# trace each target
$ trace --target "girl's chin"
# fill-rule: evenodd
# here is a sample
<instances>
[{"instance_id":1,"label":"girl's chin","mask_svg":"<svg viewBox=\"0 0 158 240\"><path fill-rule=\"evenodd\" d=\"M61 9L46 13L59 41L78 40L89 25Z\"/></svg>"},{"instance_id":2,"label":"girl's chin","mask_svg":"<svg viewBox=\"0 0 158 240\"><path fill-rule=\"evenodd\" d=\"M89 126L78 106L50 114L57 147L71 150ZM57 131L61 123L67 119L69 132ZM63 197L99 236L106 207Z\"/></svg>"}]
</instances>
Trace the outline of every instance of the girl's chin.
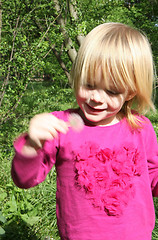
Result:
<instances>
[{"instance_id":1,"label":"girl's chin","mask_svg":"<svg viewBox=\"0 0 158 240\"><path fill-rule=\"evenodd\" d=\"M84 113L84 115L85 119L89 121L91 124L95 125L99 125L101 122L106 121L106 118L100 118L100 117L96 115L92 115Z\"/></svg>"},{"instance_id":2,"label":"girl's chin","mask_svg":"<svg viewBox=\"0 0 158 240\"><path fill-rule=\"evenodd\" d=\"M116 120L116 116L104 116L104 117L96 115L86 114L88 113L83 112L84 118L84 119L93 125L101 125L99 126L103 125L102 126L115 124L115 123L119 121Z\"/></svg>"}]
</instances>

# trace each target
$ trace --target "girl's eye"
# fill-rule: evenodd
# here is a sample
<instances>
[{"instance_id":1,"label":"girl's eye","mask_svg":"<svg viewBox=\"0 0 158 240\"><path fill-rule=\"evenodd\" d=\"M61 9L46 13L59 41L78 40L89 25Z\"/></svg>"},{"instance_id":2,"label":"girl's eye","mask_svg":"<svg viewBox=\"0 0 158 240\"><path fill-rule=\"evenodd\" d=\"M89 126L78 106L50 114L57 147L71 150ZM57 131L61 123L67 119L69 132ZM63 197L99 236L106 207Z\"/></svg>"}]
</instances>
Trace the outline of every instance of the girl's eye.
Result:
<instances>
[{"instance_id":1,"label":"girl's eye","mask_svg":"<svg viewBox=\"0 0 158 240\"><path fill-rule=\"evenodd\" d=\"M86 88L90 89L94 89L94 86L90 84L86 84Z\"/></svg>"},{"instance_id":2,"label":"girl's eye","mask_svg":"<svg viewBox=\"0 0 158 240\"><path fill-rule=\"evenodd\" d=\"M114 91L110 90L106 90L107 93L111 95L119 95L121 93Z\"/></svg>"}]
</instances>

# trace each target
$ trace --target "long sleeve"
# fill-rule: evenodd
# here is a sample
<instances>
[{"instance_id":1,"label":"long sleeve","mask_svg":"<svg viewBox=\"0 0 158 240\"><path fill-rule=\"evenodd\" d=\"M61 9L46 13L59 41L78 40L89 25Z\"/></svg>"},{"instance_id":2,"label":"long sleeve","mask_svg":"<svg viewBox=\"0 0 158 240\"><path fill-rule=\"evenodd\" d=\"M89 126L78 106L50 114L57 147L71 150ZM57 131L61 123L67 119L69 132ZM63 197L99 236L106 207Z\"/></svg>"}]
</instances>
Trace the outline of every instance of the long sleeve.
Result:
<instances>
[{"instance_id":1,"label":"long sleeve","mask_svg":"<svg viewBox=\"0 0 158 240\"><path fill-rule=\"evenodd\" d=\"M22 154L21 151L23 145L25 144L27 135L26 134L21 136L14 142L15 154L15 155L12 162L11 174L14 182L18 187L23 188L29 188L35 186L45 180L46 177L48 173L51 169L55 163L56 160L57 148L55 145L55 141L49 141L45 142L44 148L38 151L38 155L32 157L28 157Z\"/></svg>"},{"instance_id":2,"label":"long sleeve","mask_svg":"<svg viewBox=\"0 0 158 240\"><path fill-rule=\"evenodd\" d=\"M149 175L151 183L151 186L153 197L158 197L158 147L155 146L154 147L154 142L151 142L151 147L152 149L150 150L155 150L155 151L151 151L150 155L148 157L148 163ZM152 155L153 152L156 154ZM156 149L154 148L156 147Z\"/></svg>"},{"instance_id":3,"label":"long sleeve","mask_svg":"<svg viewBox=\"0 0 158 240\"><path fill-rule=\"evenodd\" d=\"M149 174L151 185L151 186L153 197L158 197L158 147L157 138L154 130L153 127L149 121L148 128L148 129L146 137L146 151L148 164Z\"/></svg>"}]
</instances>

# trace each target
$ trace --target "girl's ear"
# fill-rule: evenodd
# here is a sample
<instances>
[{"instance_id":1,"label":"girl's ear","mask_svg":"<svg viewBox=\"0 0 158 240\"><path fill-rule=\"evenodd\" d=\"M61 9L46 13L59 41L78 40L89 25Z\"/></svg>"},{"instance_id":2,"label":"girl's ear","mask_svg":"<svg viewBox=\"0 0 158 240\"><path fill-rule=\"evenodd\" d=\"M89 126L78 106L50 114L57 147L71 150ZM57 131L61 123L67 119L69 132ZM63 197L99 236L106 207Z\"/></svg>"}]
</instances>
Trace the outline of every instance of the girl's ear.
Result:
<instances>
[{"instance_id":1,"label":"girl's ear","mask_svg":"<svg viewBox=\"0 0 158 240\"><path fill-rule=\"evenodd\" d=\"M128 101L132 99L132 97L133 99L136 94L136 92L132 92L134 93L128 93L127 98L126 96L126 101Z\"/></svg>"}]
</instances>

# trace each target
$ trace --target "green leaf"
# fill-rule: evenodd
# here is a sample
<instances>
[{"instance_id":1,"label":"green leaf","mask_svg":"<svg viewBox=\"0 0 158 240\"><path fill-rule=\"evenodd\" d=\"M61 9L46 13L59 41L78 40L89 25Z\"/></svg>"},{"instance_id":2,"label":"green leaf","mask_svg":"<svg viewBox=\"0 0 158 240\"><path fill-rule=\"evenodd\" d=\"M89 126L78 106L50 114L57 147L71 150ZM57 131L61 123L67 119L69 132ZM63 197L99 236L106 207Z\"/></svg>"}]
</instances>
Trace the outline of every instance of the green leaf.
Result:
<instances>
[{"instance_id":1,"label":"green leaf","mask_svg":"<svg viewBox=\"0 0 158 240\"><path fill-rule=\"evenodd\" d=\"M28 225L32 226L39 221L40 217L36 216L29 217L27 214L21 214L21 216L22 220L28 224Z\"/></svg>"},{"instance_id":2,"label":"green leaf","mask_svg":"<svg viewBox=\"0 0 158 240\"><path fill-rule=\"evenodd\" d=\"M9 208L10 212L17 212L17 205L14 194L11 199L8 203L9 203Z\"/></svg>"},{"instance_id":3,"label":"green leaf","mask_svg":"<svg viewBox=\"0 0 158 240\"><path fill-rule=\"evenodd\" d=\"M6 218L3 216L1 212L0 213L0 222L5 223L6 222Z\"/></svg>"},{"instance_id":4,"label":"green leaf","mask_svg":"<svg viewBox=\"0 0 158 240\"><path fill-rule=\"evenodd\" d=\"M4 235L5 234L5 230L0 226L0 236Z\"/></svg>"},{"instance_id":5,"label":"green leaf","mask_svg":"<svg viewBox=\"0 0 158 240\"><path fill-rule=\"evenodd\" d=\"M6 192L2 192L1 194L0 192L0 202L1 202L7 197L7 193Z\"/></svg>"}]
</instances>

